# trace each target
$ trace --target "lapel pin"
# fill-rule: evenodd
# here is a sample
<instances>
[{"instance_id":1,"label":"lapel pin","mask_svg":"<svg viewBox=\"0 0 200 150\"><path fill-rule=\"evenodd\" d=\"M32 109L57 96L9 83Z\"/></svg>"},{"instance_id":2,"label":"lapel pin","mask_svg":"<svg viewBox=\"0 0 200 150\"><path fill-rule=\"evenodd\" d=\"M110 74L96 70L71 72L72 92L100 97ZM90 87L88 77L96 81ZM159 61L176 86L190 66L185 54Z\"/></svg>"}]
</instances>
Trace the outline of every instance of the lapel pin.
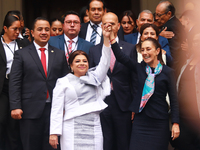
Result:
<instances>
[{"instance_id":1,"label":"lapel pin","mask_svg":"<svg viewBox=\"0 0 200 150\"><path fill-rule=\"evenodd\" d=\"M121 46L120 49L123 49Z\"/></svg>"},{"instance_id":2,"label":"lapel pin","mask_svg":"<svg viewBox=\"0 0 200 150\"><path fill-rule=\"evenodd\" d=\"M52 53L55 51L51 50Z\"/></svg>"},{"instance_id":3,"label":"lapel pin","mask_svg":"<svg viewBox=\"0 0 200 150\"><path fill-rule=\"evenodd\" d=\"M22 47L19 48L22 49Z\"/></svg>"}]
</instances>

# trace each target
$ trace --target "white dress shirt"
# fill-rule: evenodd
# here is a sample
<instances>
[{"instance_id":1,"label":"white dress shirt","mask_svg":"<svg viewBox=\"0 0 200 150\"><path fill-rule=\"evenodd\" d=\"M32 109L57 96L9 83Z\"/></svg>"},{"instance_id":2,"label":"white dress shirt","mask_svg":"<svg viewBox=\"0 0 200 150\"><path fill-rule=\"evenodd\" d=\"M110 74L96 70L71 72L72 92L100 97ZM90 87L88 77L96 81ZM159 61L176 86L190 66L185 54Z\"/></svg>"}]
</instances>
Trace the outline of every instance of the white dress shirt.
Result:
<instances>
[{"instance_id":1,"label":"white dress shirt","mask_svg":"<svg viewBox=\"0 0 200 150\"><path fill-rule=\"evenodd\" d=\"M9 74L10 73L13 60L14 56L14 52L19 49L17 42L15 40L10 42L9 44L8 42L8 44L3 41L3 38L1 38L1 41L5 52L7 63L7 69L6 74Z\"/></svg>"},{"instance_id":2,"label":"white dress shirt","mask_svg":"<svg viewBox=\"0 0 200 150\"><path fill-rule=\"evenodd\" d=\"M76 49L77 51L78 43L78 36L73 39L71 40L73 41L72 44L72 51L73 53ZM66 44L64 43L65 54L67 54L67 48L69 44L70 39L64 34L64 37ZM67 43L67 47L66 45Z\"/></svg>"},{"instance_id":3,"label":"white dress shirt","mask_svg":"<svg viewBox=\"0 0 200 150\"><path fill-rule=\"evenodd\" d=\"M46 56L46 68L48 72L48 42L44 47L40 47L37 43L36 44L34 40L33 42L35 46L40 59L41 59L41 50L38 48L46 48L46 50L44 52Z\"/></svg>"},{"instance_id":4,"label":"white dress shirt","mask_svg":"<svg viewBox=\"0 0 200 150\"><path fill-rule=\"evenodd\" d=\"M86 39L85 40L90 42L91 37L93 30L93 29L94 28L90 27L94 25L94 23L92 23L91 20L87 28ZM102 29L101 26L102 22L99 24L98 25L97 29L98 35L97 33L95 45L99 44L101 40L102 33Z\"/></svg>"}]
</instances>

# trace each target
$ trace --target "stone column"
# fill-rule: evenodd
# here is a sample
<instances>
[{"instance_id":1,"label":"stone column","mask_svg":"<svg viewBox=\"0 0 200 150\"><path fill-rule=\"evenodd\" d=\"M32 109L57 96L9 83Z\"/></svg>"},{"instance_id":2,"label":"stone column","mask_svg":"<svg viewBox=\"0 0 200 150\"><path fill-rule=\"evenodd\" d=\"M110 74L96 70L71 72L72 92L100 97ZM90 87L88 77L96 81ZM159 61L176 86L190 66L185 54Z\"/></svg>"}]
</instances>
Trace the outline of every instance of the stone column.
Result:
<instances>
[{"instance_id":1,"label":"stone column","mask_svg":"<svg viewBox=\"0 0 200 150\"><path fill-rule=\"evenodd\" d=\"M7 12L11 10L20 10L18 11L22 12L22 0L0 0L0 32L1 32L3 24L4 18Z\"/></svg>"}]
</instances>

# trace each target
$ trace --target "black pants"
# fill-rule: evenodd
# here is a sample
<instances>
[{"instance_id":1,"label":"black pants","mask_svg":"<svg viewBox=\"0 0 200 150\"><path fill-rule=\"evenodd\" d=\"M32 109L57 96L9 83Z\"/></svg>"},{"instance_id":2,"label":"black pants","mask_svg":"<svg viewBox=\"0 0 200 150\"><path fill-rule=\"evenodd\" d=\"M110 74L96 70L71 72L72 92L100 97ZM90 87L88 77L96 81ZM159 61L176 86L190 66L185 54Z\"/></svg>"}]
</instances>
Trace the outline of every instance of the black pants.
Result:
<instances>
[{"instance_id":1,"label":"black pants","mask_svg":"<svg viewBox=\"0 0 200 150\"><path fill-rule=\"evenodd\" d=\"M46 103L45 108L41 117L37 119L24 119L20 120L20 133L22 141L23 149L26 150L54 150L49 143L49 134L50 116L51 105L50 103ZM37 111L36 109L35 111Z\"/></svg>"},{"instance_id":2,"label":"black pants","mask_svg":"<svg viewBox=\"0 0 200 150\"><path fill-rule=\"evenodd\" d=\"M118 105L113 91L112 91L110 97L109 95L106 99L106 102L108 102L108 107L102 112L101 112L100 116L102 128L104 140L104 146L103 144L104 150L128 150L130 141L131 127L132 123L131 122L131 112L122 112Z\"/></svg>"},{"instance_id":3,"label":"black pants","mask_svg":"<svg viewBox=\"0 0 200 150\"><path fill-rule=\"evenodd\" d=\"M8 91L9 87L8 84L9 80L5 78L3 88L0 94L0 150L22 150L22 147L19 132L19 121L12 118L11 117L9 105L9 96Z\"/></svg>"}]
</instances>

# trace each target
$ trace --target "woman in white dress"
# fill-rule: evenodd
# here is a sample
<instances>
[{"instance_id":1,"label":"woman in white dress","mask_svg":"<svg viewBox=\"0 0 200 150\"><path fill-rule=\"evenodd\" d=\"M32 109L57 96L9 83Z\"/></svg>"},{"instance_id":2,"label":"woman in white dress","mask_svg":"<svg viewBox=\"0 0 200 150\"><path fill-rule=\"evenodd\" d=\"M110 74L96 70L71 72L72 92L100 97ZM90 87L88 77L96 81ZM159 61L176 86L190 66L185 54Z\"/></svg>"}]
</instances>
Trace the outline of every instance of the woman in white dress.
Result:
<instances>
[{"instance_id":1,"label":"woman in white dress","mask_svg":"<svg viewBox=\"0 0 200 150\"><path fill-rule=\"evenodd\" d=\"M72 53L69 58L69 64L71 69L71 73L62 78L58 79L55 87L53 91L52 107L51 111L50 126L50 135L49 142L56 150L58 143L58 136L60 136L60 140L61 150L103 150L103 140L101 127L99 115L100 112L108 106L103 101L106 96L110 94L110 84L109 79L106 75L110 65L110 56L111 54L109 40L108 33L111 25L103 25L104 44L102 48L102 54L99 65L95 68L87 69L89 68L88 57L86 53L82 51L78 50Z\"/></svg>"}]
</instances>

